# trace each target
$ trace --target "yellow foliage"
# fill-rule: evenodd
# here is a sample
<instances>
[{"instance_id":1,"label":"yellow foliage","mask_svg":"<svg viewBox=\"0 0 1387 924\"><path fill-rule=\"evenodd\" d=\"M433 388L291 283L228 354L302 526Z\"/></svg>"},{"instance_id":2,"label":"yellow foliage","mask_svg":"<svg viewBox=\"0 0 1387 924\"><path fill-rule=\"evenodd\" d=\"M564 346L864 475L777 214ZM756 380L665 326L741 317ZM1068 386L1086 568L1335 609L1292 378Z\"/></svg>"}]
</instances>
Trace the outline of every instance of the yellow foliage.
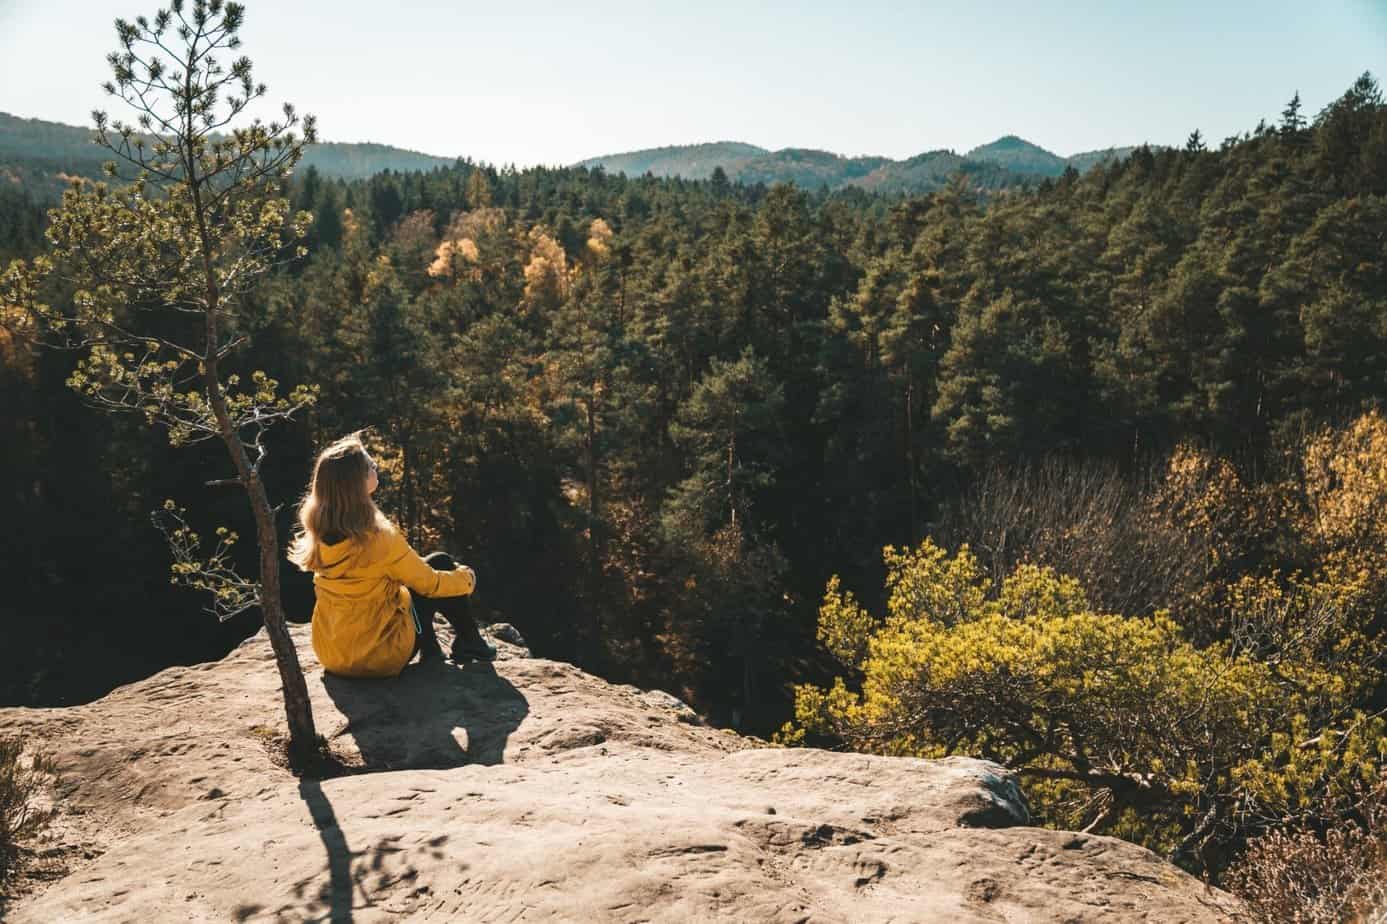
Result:
<instances>
[{"instance_id":1,"label":"yellow foliage","mask_svg":"<svg viewBox=\"0 0 1387 924\"><path fill-rule=\"evenodd\" d=\"M1343 428L1321 430L1286 451L1281 478L1250 485L1229 462L1187 445L1176 450L1150 503L1152 523L1171 522L1204 538L1210 555L1204 586L1175 612L1138 617L1093 612L1080 581L1025 563L994 583L966 545L952 555L928 540L915 549L886 548L886 613L869 613L835 577L829 581L819 613L818 638L861 684L850 689L846 677L795 689L795 717L775 737L783 745L804 744L810 734L827 736L859 751L926 757L965 752L1016 767L1041 822L1119 834L1163 851L1216 835L1234 842L1248 832L1333 824L1380 774L1387 759L1387 716L1362 710L1383 681L1381 629L1387 586L1387 417L1372 411Z\"/></svg>"},{"instance_id":2,"label":"yellow foliage","mask_svg":"<svg viewBox=\"0 0 1387 924\"><path fill-rule=\"evenodd\" d=\"M1344 431L1326 430L1309 440L1304 452L1305 483L1315 530L1324 542L1340 546L1372 542L1381 547L1387 537L1387 526L1382 515L1387 508L1387 420L1376 410L1361 416Z\"/></svg>"},{"instance_id":3,"label":"yellow foliage","mask_svg":"<svg viewBox=\"0 0 1387 924\"><path fill-rule=\"evenodd\" d=\"M1378 410L1364 414L1343 430L1326 429L1307 441L1302 453L1304 511L1296 524L1318 554L1319 566L1349 579L1363 582L1374 606L1387 605L1387 482L1387 421Z\"/></svg>"},{"instance_id":4,"label":"yellow foliage","mask_svg":"<svg viewBox=\"0 0 1387 924\"><path fill-rule=\"evenodd\" d=\"M479 274L474 268L463 273L459 272L461 266L473 267L480 262L480 253L476 242L468 238L457 240L444 240L435 251L435 258L426 270L431 277L452 279L459 275L464 275L475 279Z\"/></svg>"},{"instance_id":5,"label":"yellow foliage","mask_svg":"<svg viewBox=\"0 0 1387 924\"><path fill-rule=\"evenodd\" d=\"M498 235L505 226L505 213L502 209L482 207L467 211L461 210L454 214L441 242L433 250L433 259L426 270L432 278L446 279L466 278L476 280L482 278L482 243Z\"/></svg>"},{"instance_id":6,"label":"yellow foliage","mask_svg":"<svg viewBox=\"0 0 1387 924\"><path fill-rule=\"evenodd\" d=\"M537 226L529 232L530 256L524 270L525 285L524 298L527 307L554 307L566 297L570 273L565 252L557 240Z\"/></svg>"},{"instance_id":7,"label":"yellow foliage","mask_svg":"<svg viewBox=\"0 0 1387 924\"><path fill-rule=\"evenodd\" d=\"M475 170L468 178L465 194L467 203L474 209L484 208L491 204L491 189L486 177L481 171Z\"/></svg>"},{"instance_id":8,"label":"yellow foliage","mask_svg":"<svg viewBox=\"0 0 1387 924\"><path fill-rule=\"evenodd\" d=\"M803 744L809 732L836 737L857 751L926 757L965 752L1011 765L1033 781L1026 789L1041 821L1066 826L1092 826L1170 850L1213 803L1244 822L1279 823L1377 773L1387 749L1382 718L1353 715L1350 704L1375 677L1368 648L1337 616L1356 605L1362 584L1330 577L1245 579L1228 590L1229 605L1243 617L1249 644L1194 645L1168 613L1139 618L1091 612L1079 582L1048 569L1023 564L993 588L966 546L951 556L928 540L913 550L884 549L889 597L885 619L870 615L834 577L828 584L819 617L819 637L839 661L862 672L861 690L852 691L841 676L826 688L803 684L795 689L795 717L775 737L781 744ZM1196 474L1205 487L1214 482L1206 472Z\"/></svg>"},{"instance_id":9,"label":"yellow foliage","mask_svg":"<svg viewBox=\"0 0 1387 924\"><path fill-rule=\"evenodd\" d=\"M856 601L850 592L840 592L840 578L835 574L829 580L820 610L818 626L818 638L839 661L848 666L856 666L865 652L866 643L876 625L875 619Z\"/></svg>"},{"instance_id":10,"label":"yellow foliage","mask_svg":"<svg viewBox=\"0 0 1387 924\"><path fill-rule=\"evenodd\" d=\"M363 288L363 298L368 299L383 286L395 278L395 274L389 256L381 254L376 257L366 275Z\"/></svg>"},{"instance_id":11,"label":"yellow foliage","mask_svg":"<svg viewBox=\"0 0 1387 924\"><path fill-rule=\"evenodd\" d=\"M590 254L598 260L604 259L609 255L613 233L609 224L600 217L593 220L589 230L589 237L587 241L587 247Z\"/></svg>"},{"instance_id":12,"label":"yellow foliage","mask_svg":"<svg viewBox=\"0 0 1387 924\"><path fill-rule=\"evenodd\" d=\"M1076 579L1057 574L1052 568L1023 564L1004 580L995 605L998 611L1009 618L1024 619L1047 613L1064 616L1076 615L1088 610L1088 601L1083 588Z\"/></svg>"},{"instance_id":13,"label":"yellow foliage","mask_svg":"<svg viewBox=\"0 0 1387 924\"><path fill-rule=\"evenodd\" d=\"M390 234L390 241L394 249L403 254L422 256L435 251L437 236L434 230L435 213L427 208L410 212L401 218Z\"/></svg>"},{"instance_id":14,"label":"yellow foliage","mask_svg":"<svg viewBox=\"0 0 1387 924\"><path fill-rule=\"evenodd\" d=\"M362 231L360 220L354 215L353 210L349 208L344 208L342 217L343 225L343 238L344 242L349 242L360 237Z\"/></svg>"},{"instance_id":15,"label":"yellow foliage","mask_svg":"<svg viewBox=\"0 0 1387 924\"><path fill-rule=\"evenodd\" d=\"M505 211L499 208L483 207L465 211L459 211L454 214L444 237L455 240L463 239L482 240L498 234L505 228L507 219Z\"/></svg>"},{"instance_id":16,"label":"yellow foliage","mask_svg":"<svg viewBox=\"0 0 1387 924\"><path fill-rule=\"evenodd\" d=\"M888 622L896 624L922 618L949 625L979 612L990 586L976 558L965 545L951 560L945 551L928 540L916 549L899 550L892 546L885 546L883 556L887 569L886 585L890 591L888 602Z\"/></svg>"},{"instance_id":17,"label":"yellow foliage","mask_svg":"<svg viewBox=\"0 0 1387 924\"><path fill-rule=\"evenodd\" d=\"M13 261L0 276L0 359L6 367L16 368L31 366L29 351L23 348L26 341L33 338L38 329L38 321L52 315L48 307L38 302L34 282L21 261Z\"/></svg>"},{"instance_id":18,"label":"yellow foliage","mask_svg":"<svg viewBox=\"0 0 1387 924\"><path fill-rule=\"evenodd\" d=\"M453 274L453 257L456 249L455 242L448 240L444 240L435 251L435 258L426 271L429 276L436 278L451 278Z\"/></svg>"},{"instance_id":19,"label":"yellow foliage","mask_svg":"<svg viewBox=\"0 0 1387 924\"><path fill-rule=\"evenodd\" d=\"M1258 513L1263 509L1252 491L1247 488L1230 463L1190 445L1182 445L1173 452L1167 466L1165 477L1157 492L1155 507L1163 515L1183 524L1208 540L1214 569L1233 559L1249 535L1256 534L1262 527Z\"/></svg>"}]
</instances>

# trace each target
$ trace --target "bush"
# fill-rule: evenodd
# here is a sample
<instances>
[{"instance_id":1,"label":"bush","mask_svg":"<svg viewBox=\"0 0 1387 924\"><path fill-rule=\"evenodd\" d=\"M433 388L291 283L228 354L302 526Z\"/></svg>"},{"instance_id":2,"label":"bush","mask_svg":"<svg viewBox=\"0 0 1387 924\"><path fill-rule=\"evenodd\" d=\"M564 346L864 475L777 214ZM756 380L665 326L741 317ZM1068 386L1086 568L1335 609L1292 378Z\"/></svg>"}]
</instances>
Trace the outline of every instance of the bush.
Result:
<instances>
[{"instance_id":1,"label":"bush","mask_svg":"<svg viewBox=\"0 0 1387 924\"><path fill-rule=\"evenodd\" d=\"M1277 584L1247 588L1236 600L1254 650L1232 640L1198 646L1170 615L1127 616L1094 610L1080 582L1047 568L1024 564L995 584L966 546L953 555L928 541L914 550L885 549L889 600L883 617L870 613L832 579L820 610L819 638L861 688L851 691L842 676L826 689L804 684L796 688L795 721L780 733L782 743L801 742L807 734L829 735L856 751L923 757L962 753L996 761L1019 772L1039 820L1055 826L1123 836L1164 853L1191 870L1216 874L1247 837L1272 828L1314 828L1341 816L1345 795L1375 780L1387 754L1387 720L1358 708L1377 674L1368 664L1372 656L1335 617L1355 609L1323 605L1325 598L1352 596L1355 587L1311 582L1286 595ZM1325 646L1350 657L1330 664L1322 657Z\"/></svg>"},{"instance_id":2,"label":"bush","mask_svg":"<svg viewBox=\"0 0 1387 924\"><path fill-rule=\"evenodd\" d=\"M25 842L34 838L46 828L55 813L55 809L42 805L42 794L53 774L53 765L50 757L39 752L26 757L24 739L17 737L0 738L0 889L5 886L17 870Z\"/></svg>"}]
</instances>

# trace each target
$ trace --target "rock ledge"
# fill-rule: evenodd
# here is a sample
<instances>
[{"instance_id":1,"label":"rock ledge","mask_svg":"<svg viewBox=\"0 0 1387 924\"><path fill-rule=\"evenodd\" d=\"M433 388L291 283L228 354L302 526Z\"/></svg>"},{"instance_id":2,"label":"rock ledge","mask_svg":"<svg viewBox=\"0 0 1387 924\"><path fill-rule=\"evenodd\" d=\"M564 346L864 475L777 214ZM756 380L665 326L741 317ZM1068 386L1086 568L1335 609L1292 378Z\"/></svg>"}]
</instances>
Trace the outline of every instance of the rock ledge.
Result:
<instances>
[{"instance_id":1,"label":"rock ledge","mask_svg":"<svg viewBox=\"0 0 1387 924\"><path fill-rule=\"evenodd\" d=\"M1027 827L1028 813L1015 778L998 765L961 758L933 761L765 747L705 725L675 696L606 683L564 663L525 657L524 648L505 646L496 664L412 666L394 682L360 682L324 677L312 654L306 626L294 628L320 728L341 754L370 772L319 782L301 781L271 764L262 740L283 723L274 664L262 632L220 662L168 670L86 706L52 710L0 709L0 728L36 735L56 753L68 782L52 849L72 857L69 875L6 910L12 921L475 921L696 921L1202 922L1231 920L1238 904L1139 847L1114 839Z\"/></svg>"}]
</instances>

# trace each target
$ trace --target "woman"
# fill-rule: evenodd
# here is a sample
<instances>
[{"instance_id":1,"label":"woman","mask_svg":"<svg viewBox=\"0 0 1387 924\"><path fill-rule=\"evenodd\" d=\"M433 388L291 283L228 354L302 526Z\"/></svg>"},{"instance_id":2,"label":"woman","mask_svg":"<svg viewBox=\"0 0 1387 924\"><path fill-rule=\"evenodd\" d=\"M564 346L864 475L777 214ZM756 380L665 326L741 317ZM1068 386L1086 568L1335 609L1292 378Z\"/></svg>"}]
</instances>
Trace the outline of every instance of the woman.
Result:
<instances>
[{"instance_id":1,"label":"woman","mask_svg":"<svg viewBox=\"0 0 1387 924\"><path fill-rule=\"evenodd\" d=\"M469 612L467 596L476 588L476 574L441 551L422 559L395 526L378 509L371 497L378 485L377 468L357 434L349 435L323 450L317 458L309 488L299 508L300 529L290 545L289 558L304 571L313 572L316 602L312 618L312 644L325 672L348 677L396 677L416 651L424 662L443 657L433 627L433 612L440 611L456 631L451 653L453 660L493 660L497 652L481 636Z\"/></svg>"}]
</instances>

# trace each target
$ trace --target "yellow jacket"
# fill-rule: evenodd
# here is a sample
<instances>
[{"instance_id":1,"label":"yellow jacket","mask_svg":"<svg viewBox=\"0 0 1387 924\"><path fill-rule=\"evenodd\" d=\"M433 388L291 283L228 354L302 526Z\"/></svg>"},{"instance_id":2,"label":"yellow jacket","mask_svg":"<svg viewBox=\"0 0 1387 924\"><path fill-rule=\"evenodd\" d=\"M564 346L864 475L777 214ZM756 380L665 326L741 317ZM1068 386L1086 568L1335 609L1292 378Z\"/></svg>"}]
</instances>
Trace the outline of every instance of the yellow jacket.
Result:
<instances>
[{"instance_id":1,"label":"yellow jacket","mask_svg":"<svg viewBox=\"0 0 1387 924\"><path fill-rule=\"evenodd\" d=\"M318 546L324 568L314 574L316 601L312 617L312 645L325 671L347 677L392 677L398 675L413 654L417 635L411 611L410 589L428 598L469 595L475 588L475 573L465 567L452 571L435 571L413 550L399 531L392 527L375 532L362 541L351 539ZM419 618L432 618L432 614L421 613Z\"/></svg>"}]
</instances>

